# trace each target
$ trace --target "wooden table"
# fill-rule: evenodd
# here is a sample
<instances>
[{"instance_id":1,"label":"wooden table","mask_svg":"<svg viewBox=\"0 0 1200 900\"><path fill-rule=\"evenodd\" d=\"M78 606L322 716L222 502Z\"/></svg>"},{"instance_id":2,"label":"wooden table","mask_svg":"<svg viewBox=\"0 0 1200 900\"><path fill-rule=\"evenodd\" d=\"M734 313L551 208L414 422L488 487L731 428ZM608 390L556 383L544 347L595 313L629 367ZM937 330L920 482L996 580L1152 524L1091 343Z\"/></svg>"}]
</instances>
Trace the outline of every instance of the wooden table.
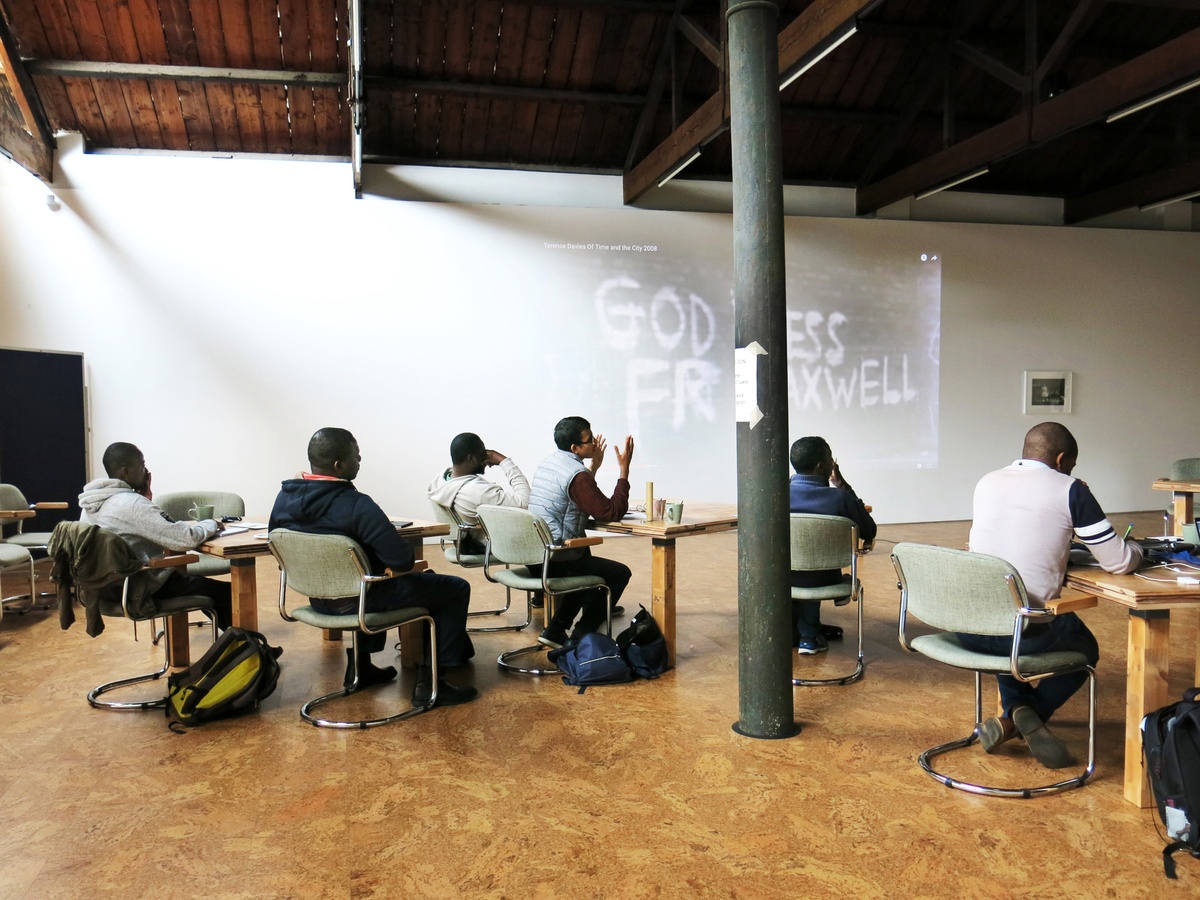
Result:
<instances>
[{"instance_id":1,"label":"wooden table","mask_svg":"<svg viewBox=\"0 0 1200 900\"><path fill-rule=\"evenodd\" d=\"M229 534L218 534L197 548L201 552L228 560L231 566L232 596L232 621L235 626L258 631L258 614L255 560L270 553L267 540L255 536L266 532L264 528ZM397 532L411 544L416 559L423 559L423 538L447 535L450 527L440 523L416 520L409 525L397 528ZM251 521L267 521L263 518L247 517Z\"/></svg>"},{"instance_id":2,"label":"wooden table","mask_svg":"<svg viewBox=\"0 0 1200 900\"><path fill-rule=\"evenodd\" d=\"M1151 484L1154 490L1172 491L1172 533L1178 536L1183 536L1183 525L1192 524L1194 520L1194 494L1200 492L1200 482L1190 481L1175 481L1168 479L1158 479Z\"/></svg>"},{"instance_id":3,"label":"wooden table","mask_svg":"<svg viewBox=\"0 0 1200 900\"><path fill-rule=\"evenodd\" d=\"M615 522L597 523L596 528L607 532L647 536L651 537L651 612L663 633L667 645L669 665L674 666L676 656L676 540L682 537L730 531L737 528L737 506L732 504L720 504L685 501L682 523L671 526L661 519L650 521L627 519Z\"/></svg>"},{"instance_id":4,"label":"wooden table","mask_svg":"<svg viewBox=\"0 0 1200 900\"><path fill-rule=\"evenodd\" d=\"M1170 614L1173 609L1200 607L1200 586L1154 581L1134 575L1112 575L1093 567L1072 567L1067 574L1067 586L1125 606L1129 612L1126 705L1124 795L1127 800L1142 808L1154 805L1153 796L1143 770L1140 727L1142 717L1168 703L1169 639ZM1150 569L1147 574L1155 578L1176 576L1161 569Z\"/></svg>"}]
</instances>

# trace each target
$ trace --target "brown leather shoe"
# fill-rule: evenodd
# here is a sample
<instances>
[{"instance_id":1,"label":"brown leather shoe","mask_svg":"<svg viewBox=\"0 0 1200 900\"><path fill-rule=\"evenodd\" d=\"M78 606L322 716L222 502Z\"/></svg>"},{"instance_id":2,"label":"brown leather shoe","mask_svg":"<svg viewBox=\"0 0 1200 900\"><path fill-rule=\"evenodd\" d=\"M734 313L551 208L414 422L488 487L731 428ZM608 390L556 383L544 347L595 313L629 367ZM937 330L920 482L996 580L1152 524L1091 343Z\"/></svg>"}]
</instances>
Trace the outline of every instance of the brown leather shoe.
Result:
<instances>
[{"instance_id":1,"label":"brown leather shoe","mask_svg":"<svg viewBox=\"0 0 1200 900\"><path fill-rule=\"evenodd\" d=\"M985 751L990 754L1000 745L1012 739L1017 736L1017 730L1013 721L1008 716L1002 717L992 717L979 724L977 728L981 745Z\"/></svg>"}]
</instances>

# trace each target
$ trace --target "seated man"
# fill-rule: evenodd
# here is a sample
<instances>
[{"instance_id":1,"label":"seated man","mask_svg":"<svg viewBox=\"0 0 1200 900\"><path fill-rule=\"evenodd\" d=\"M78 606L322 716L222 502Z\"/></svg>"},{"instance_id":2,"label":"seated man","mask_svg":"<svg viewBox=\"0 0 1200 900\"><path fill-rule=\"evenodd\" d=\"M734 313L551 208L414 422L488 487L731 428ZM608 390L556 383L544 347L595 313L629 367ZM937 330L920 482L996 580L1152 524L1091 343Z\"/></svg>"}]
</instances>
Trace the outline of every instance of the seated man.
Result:
<instances>
[{"instance_id":1,"label":"seated man","mask_svg":"<svg viewBox=\"0 0 1200 900\"><path fill-rule=\"evenodd\" d=\"M118 442L110 445L103 454L102 462L108 477L94 480L85 485L78 501L81 509L81 521L119 534L145 563L169 550L178 552L195 549L221 530L221 525L213 519L183 522L174 520L152 501L151 472L146 468L143 453L132 443ZM151 595L155 600L190 595L209 597L214 605L218 627L223 630L231 626L232 614L232 588L229 582L187 574L184 568L167 568L148 573L148 578L161 582Z\"/></svg>"},{"instance_id":2,"label":"seated man","mask_svg":"<svg viewBox=\"0 0 1200 900\"><path fill-rule=\"evenodd\" d=\"M270 516L269 526L308 533L345 535L356 541L364 550L373 574L383 574L386 568L400 573L412 568L415 558L411 546L400 536L386 514L369 496L357 491L352 482L359 472L361 460L358 444L351 433L342 428L323 428L313 435L307 448L311 472L283 482ZM436 624L439 667L451 668L465 664L475 653L465 627L471 587L464 579L424 572L372 584L367 591L367 609L377 611L414 607L427 607ZM362 635L357 642L359 688L395 679L395 667L378 668L371 663L370 654L384 649L385 634ZM439 679L437 704L454 705L474 700L479 694L474 687L457 687ZM427 704L432 692L432 670L428 664L420 666L412 698L415 706ZM313 607L322 612L341 615L357 609L358 597L327 601L311 598ZM349 648L345 684L348 690L353 683L354 661Z\"/></svg>"},{"instance_id":3,"label":"seated man","mask_svg":"<svg viewBox=\"0 0 1200 900\"><path fill-rule=\"evenodd\" d=\"M822 437L810 436L795 440L790 451L790 460L796 473L790 480L790 512L837 516L851 519L858 527L858 537L865 547L875 540L877 526L864 505L844 478L827 442ZM844 632L840 627L821 624L820 618L821 600L793 601L793 621L796 632L798 653L810 655L828 651L828 640L841 640ZM841 569L791 573L791 584L796 587L814 587L838 584L842 577Z\"/></svg>"},{"instance_id":4,"label":"seated man","mask_svg":"<svg viewBox=\"0 0 1200 900\"><path fill-rule=\"evenodd\" d=\"M529 509L547 522L555 543L582 537L589 517L604 521L620 520L628 510L629 471L634 445L632 437L627 435L623 452L615 450L620 474L610 500L596 485L595 474L603 462L606 446L603 435L593 435L588 420L573 416L561 419L555 427L554 440L558 449L541 463L533 478ZM602 590L566 594L556 599L554 616L539 636L538 642L555 649L601 628L606 619L605 596ZM602 577L611 591L614 617L622 612L617 604L631 576L631 570L621 563L592 556L588 547L558 552L551 564L550 576L557 577L593 575ZM582 613L569 638L567 632L582 608ZM541 566L531 566L536 576L541 574ZM591 459L590 469L584 462Z\"/></svg>"},{"instance_id":5,"label":"seated man","mask_svg":"<svg viewBox=\"0 0 1200 900\"><path fill-rule=\"evenodd\" d=\"M1017 569L1024 583L1031 607L1043 607L1061 594L1073 538L1084 543L1105 571L1122 574L1134 571L1143 559L1140 546L1117 535L1085 482L1069 477L1078 459L1078 444L1068 428L1055 421L1035 425L1026 435L1021 459L982 477L975 490L970 550L1003 558ZM997 675L1003 713L980 724L981 745L988 752L1020 733L1039 762L1052 769L1069 765L1072 759L1064 744L1044 724L1088 680L1085 671L1024 683L1008 675ZM1027 626L1021 640L1021 652L1079 651L1095 666L1100 656L1095 638L1075 613L1069 613ZM959 634L960 641L968 650L1005 655L1011 653L1012 637Z\"/></svg>"},{"instance_id":6,"label":"seated man","mask_svg":"<svg viewBox=\"0 0 1200 900\"><path fill-rule=\"evenodd\" d=\"M450 448L452 465L429 484L428 493L431 500L453 510L465 521L477 521L476 509L482 505L492 505L528 508L531 486L521 471L513 461L497 451L486 449L482 439L474 433L461 433L453 439ZM468 539L464 541L464 552L483 554L482 537L480 529L472 529ZM483 474L487 468L498 465L507 483L503 484L485 478Z\"/></svg>"}]
</instances>

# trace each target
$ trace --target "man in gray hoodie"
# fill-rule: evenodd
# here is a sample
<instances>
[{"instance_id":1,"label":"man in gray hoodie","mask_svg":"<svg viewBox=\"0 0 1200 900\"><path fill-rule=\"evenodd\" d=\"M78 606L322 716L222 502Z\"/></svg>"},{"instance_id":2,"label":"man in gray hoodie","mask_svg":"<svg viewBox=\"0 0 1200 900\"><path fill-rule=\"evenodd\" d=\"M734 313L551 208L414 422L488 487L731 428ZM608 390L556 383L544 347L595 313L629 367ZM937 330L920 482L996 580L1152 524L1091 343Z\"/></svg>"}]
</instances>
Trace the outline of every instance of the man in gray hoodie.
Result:
<instances>
[{"instance_id":1,"label":"man in gray hoodie","mask_svg":"<svg viewBox=\"0 0 1200 900\"><path fill-rule=\"evenodd\" d=\"M167 550L180 552L194 549L221 530L220 524L212 519L195 522L176 521L152 501L151 473L147 470L142 452L133 444L118 441L106 449L102 461L108 476L88 483L79 496L82 522L96 525L120 535L145 562ZM215 607L218 627L223 630L230 627L232 614L232 590L229 582L189 575L182 569L172 568L149 572L149 577L160 583L151 596L156 600L188 595L210 597Z\"/></svg>"}]
</instances>

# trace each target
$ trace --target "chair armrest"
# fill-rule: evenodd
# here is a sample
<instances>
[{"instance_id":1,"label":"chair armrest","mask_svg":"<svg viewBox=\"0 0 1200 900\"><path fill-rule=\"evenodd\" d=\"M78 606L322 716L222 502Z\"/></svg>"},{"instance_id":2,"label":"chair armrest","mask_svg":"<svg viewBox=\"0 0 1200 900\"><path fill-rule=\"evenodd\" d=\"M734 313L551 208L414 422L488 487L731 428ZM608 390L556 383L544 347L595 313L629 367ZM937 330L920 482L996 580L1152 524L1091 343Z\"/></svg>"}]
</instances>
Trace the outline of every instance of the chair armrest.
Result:
<instances>
[{"instance_id":1,"label":"chair armrest","mask_svg":"<svg viewBox=\"0 0 1200 900\"><path fill-rule=\"evenodd\" d=\"M1062 614L1096 607L1098 602L1095 596L1070 589L1066 589L1059 598L1047 602L1046 608L1057 614Z\"/></svg>"},{"instance_id":2,"label":"chair armrest","mask_svg":"<svg viewBox=\"0 0 1200 900\"><path fill-rule=\"evenodd\" d=\"M390 568L386 568L384 575L374 576L367 576L365 580L372 582L393 579L391 578L401 577L426 571L429 567L428 561L423 559L417 559L409 570L401 571L396 571Z\"/></svg>"},{"instance_id":3,"label":"chair armrest","mask_svg":"<svg viewBox=\"0 0 1200 900\"><path fill-rule=\"evenodd\" d=\"M0 518L11 518L20 519L33 517L37 513L31 509L26 509L24 510L0 510Z\"/></svg>"},{"instance_id":4,"label":"chair armrest","mask_svg":"<svg viewBox=\"0 0 1200 900\"><path fill-rule=\"evenodd\" d=\"M69 504L65 502L38 502L30 505L33 510L47 509L65 509L69 508Z\"/></svg>"},{"instance_id":5,"label":"chair armrest","mask_svg":"<svg viewBox=\"0 0 1200 900\"><path fill-rule=\"evenodd\" d=\"M585 537L570 539L558 545L555 545L553 549L569 549L597 545L603 543L603 537L599 536Z\"/></svg>"},{"instance_id":6,"label":"chair armrest","mask_svg":"<svg viewBox=\"0 0 1200 900\"><path fill-rule=\"evenodd\" d=\"M187 552L172 555L159 557L151 559L145 568L154 569L185 566L199 561L199 555L194 552Z\"/></svg>"}]
</instances>

